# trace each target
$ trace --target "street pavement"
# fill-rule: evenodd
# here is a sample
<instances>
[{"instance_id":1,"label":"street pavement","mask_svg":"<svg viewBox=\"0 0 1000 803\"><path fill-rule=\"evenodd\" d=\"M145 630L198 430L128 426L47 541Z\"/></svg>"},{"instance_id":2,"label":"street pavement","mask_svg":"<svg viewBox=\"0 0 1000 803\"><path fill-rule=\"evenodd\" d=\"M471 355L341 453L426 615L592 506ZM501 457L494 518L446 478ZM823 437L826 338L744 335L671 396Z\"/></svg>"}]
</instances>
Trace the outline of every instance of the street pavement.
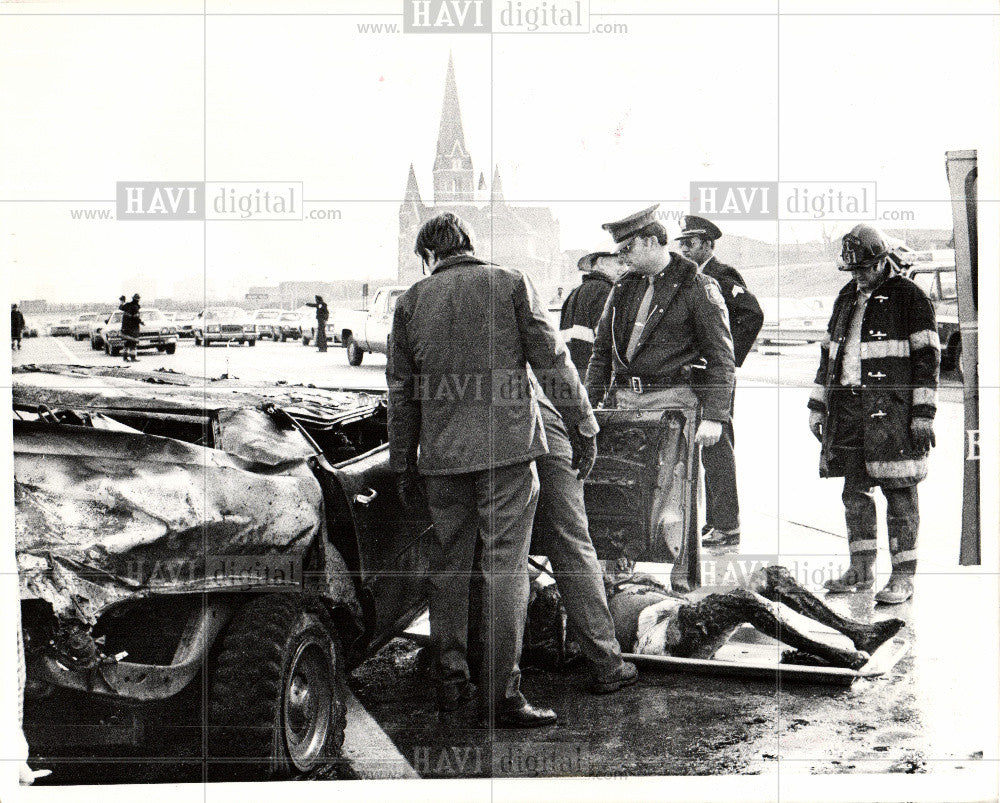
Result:
<instances>
[{"instance_id":1,"label":"street pavement","mask_svg":"<svg viewBox=\"0 0 1000 803\"><path fill-rule=\"evenodd\" d=\"M921 533L916 596L904 606L875 606L872 593L827 599L840 612L862 619L898 616L908 623L900 635L910 641L910 653L885 677L859 681L849 688L791 687L765 682L668 674L645 669L637 686L600 699L585 693L582 676L527 672L524 689L533 701L555 707L563 724L540 732L489 734L474 728L472 720L439 721L414 644L398 639L353 674L352 685L357 696L419 773L430 776L532 775L542 765L549 774L612 775L763 773L787 778L801 773L848 774L862 773L953 774L964 786L997 769L998 581L992 569L958 566L964 442L960 381L948 376L943 383L929 478L920 485ZM818 358L818 345L752 353L739 375L735 419L743 540L736 553L702 554L704 582L722 587L740 579L762 562L781 562L808 588L817 589L846 566L847 547L839 480L821 480L818 475L819 446L807 429L806 398ZM342 348L323 353L297 343L260 343L255 347L201 348L182 340L175 355L142 355L141 370L165 368L212 377L226 375L250 381L277 380L328 387L385 388L384 357L366 354L362 367L348 367ZM122 361L62 337L25 340L23 350L13 355L14 365L47 362L124 365ZM878 569L880 582L889 572L884 500L877 496L880 524ZM985 566L995 565L995 544L984 544Z\"/></svg>"}]
</instances>

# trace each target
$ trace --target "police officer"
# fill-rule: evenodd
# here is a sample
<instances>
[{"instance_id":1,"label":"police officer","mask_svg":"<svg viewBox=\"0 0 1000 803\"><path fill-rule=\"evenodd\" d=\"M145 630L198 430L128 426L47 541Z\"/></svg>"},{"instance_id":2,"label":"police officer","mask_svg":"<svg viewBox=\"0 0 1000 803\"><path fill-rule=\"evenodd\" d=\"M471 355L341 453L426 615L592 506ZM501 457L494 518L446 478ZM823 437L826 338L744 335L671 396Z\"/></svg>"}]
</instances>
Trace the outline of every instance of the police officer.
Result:
<instances>
[{"instance_id":1,"label":"police officer","mask_svg":"<svg viewBox=\"0 0 1000 803\"><path fill-rule=\"evenodd\" d=\"M561 311L560 330L567 343L572 360L581 377L585 376L593 348L595 332L608 296L615 281L625 269L616 255L604 250L584 255L577 263L578 270L585 271L581 284L574 288L566 298Z\"/></svg>"},{"instance_id":2,"label":"police officer","mask_svg":"<svg viewBox=\"0 0 1000 803\"><path fill-rule=\"evenodd\" d=\"M665 227L653 217L658 204L621 220L603 225L618 245L617 253L629 270L613 287L597 330L593 352L585 381L592 403L629 409L697 408L701 404L701 419L695 440L703 446L713 446L722 435L723 426L729 422L734 379L734 356L725 303L717 281L697 271L697 264L667 249L669 238Z\"/></svg>"},{"instance_id":3,"label":"police officer","mask_svg":"<svg viewBox=\"0 0 1000 803\"><path fill-rule=\"evenodd\" d=\"M824 584L832 594L872 589L876 556L877 523L873 489L878 484L887 502L887 523L892 569L888 584L876 594L876 601L895 605L912 597L919 521L917 485L927 474L927 455L934 442L933 426L940 359L940 348L934 310L927 296L916 284L898 274L889 263L889 248L881 231L861 223L842 238L841 269L854 274L837 297L821 351L821 359L809 405L809 427L822 444L820 471L822 477L844 477L843 498L851 564L841 577Z\"/></svg>"},{"instance_id":4,"label":"police officer","mask_svg":"<svg viewBox=\"0 0 1000 803\"><path fill-rule=\"evenodd\" d=\"M764 317L756 297L747 290L746 284L736 269L719 261L714 254L714 243L723 236L721 230L707 219L690 215L685 217L684 227L678 240L683 255L696 263L700 272L715 279L719 285L728 310L736 367L742 366L762 326ZM718 443L701 451L705 475L706 522L703 528L703 546L726 546L738 544L740 539L740 524L734 448L734 429L731 421L723 426L723 434Z\"/></svg>"}]
</instances>

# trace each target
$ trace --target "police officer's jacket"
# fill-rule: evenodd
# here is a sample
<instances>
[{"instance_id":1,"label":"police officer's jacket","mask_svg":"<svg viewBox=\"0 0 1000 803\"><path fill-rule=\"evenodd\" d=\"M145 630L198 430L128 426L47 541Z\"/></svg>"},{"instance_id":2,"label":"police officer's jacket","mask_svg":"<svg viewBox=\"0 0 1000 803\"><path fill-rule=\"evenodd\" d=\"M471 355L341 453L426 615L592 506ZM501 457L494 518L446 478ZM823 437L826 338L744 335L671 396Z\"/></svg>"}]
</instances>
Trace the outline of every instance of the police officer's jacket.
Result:
<instances>
[{"instance_id":1,"label":"police officer's jacket","mask_svg":"<svg viewBox=\"0 0 1000 803\"><path fill-rule=\"evenodd\" d=\"M704 274L715 279L718 283L727 307L731 334L733 339L735 362L737 367L742 365L763 325L764 315L756 297L747 290L746 284L737 270L712 256L701 269Z\"/></svg>"},{"instance_id":2,"label":"police officer's jacket","mask_svg":"<svg viewBox=\"0 0 1000 803\"><path fill-rule=\"evenodd\" d=\"M567 343L572 361L576 367L582 379L585 375L592 352L596 329L613 284L612 280L602 273L595 271L584 275L582 283L572 290L566 298L561 311L560 330Z\"/></svg>"},{"instance_id":3,"label":"police officer's jacket","mask_svg":"<svg viewBox=\"0 0 1000 803\"><path fill-rule=\"evenodd\" d=\"M860 393L866 469L870 476L886 486L907 486L923 479L927 472L926 452L917 450L912 442L910 424L913 417L934 418L940 359L940 347L934 310L928 298L915 283L891 271L886 279L873 289L865 307L860 334L861 388L855 390ZM844 346L857 300L857 284L853 279L839 291L825 337L821 344L821 359L808 405L811 410L828 413L830 390L840 384ZM821 476L843 476L845 472L830 444L836 421L828 419L824 432L820 469Z\"/></svg>"},{"instance_id":4,"label":"police officer's jacket","mask_svg":"<svg viewBox=\"0 0 1000 803\"><path fill-rule=\"evenodd\" d=\"M422 474L459 474L530 461L547 453L547 443L536 395L526 373L529 364L571 433L575 429L594 435L598 430L588 399L563 341L535 289L520 271L491 265L470 255L457 255L441 261L430 275L413 284L398 300L390 337L386 372L389 395L388 422L391 468L401 472L415 463Z\"/></svg>"},{"instance_id":5,"label":"police officer's jacket","mask_svg":"<svg viewBox=\"0 0 1000 803\"><path fill-rule=\"evenodd\" d=\"M669 264L654 280L654 292L648 318L632 360L626 361L627 348L637 313L647 288L647 279L638 273L628 272L613 286L599 324L586 380L587 390L594 406L602 400L615 375L616 386L629 387L631 377L638 377L644 388L689 384L700 399L703 418L723 422L730 420L735 364L727 310L718 284L714 279L699 272L693 262L672 252ZM691 371L688 366L704 363L704 369Z\"/></svg>"}]
</instances>

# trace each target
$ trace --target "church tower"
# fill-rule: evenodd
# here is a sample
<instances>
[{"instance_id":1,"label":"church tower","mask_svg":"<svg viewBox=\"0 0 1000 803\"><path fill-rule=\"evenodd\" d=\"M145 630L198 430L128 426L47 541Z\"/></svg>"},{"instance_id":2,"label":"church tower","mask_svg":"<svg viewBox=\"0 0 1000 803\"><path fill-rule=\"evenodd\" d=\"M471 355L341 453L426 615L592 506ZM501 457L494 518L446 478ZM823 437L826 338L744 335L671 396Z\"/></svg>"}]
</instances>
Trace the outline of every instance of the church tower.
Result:
<instances>
[{"instance_id":1,"label":"church tower","mask_svg":"<svg viewBox=\"0 0 1000 803\"><path fill-rule=\"evenodd\" d=\"M453 63L451 55L449 55L444 96L433 173L434 204L474 203L475 184L472 160L465 143Z\"/></svg>"}]
</instances>

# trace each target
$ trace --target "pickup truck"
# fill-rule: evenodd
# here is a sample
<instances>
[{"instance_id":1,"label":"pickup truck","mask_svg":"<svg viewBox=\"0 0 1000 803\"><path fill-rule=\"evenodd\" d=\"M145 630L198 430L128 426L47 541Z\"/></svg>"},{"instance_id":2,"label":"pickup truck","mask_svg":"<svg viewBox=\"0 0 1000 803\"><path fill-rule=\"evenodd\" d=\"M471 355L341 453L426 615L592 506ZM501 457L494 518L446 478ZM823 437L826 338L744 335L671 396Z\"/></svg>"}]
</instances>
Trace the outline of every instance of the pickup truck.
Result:
<instances>
[{"instance_id":1,"label":"pickup truck","mask_svg":"<svg viewBox=\"0 0 1000 803\"><path fill-rule=\"evenodd\" d=\"M345 674L406 629L424 609L431 528L428 511L402 511L388 461L387 413L384 394L204 378L163 371L122 371L106 366L35 365L13 368L14 533L26 668L24 725L29 744L56 751L74 746L157 743L148 733L179 714L182 731L196 736L212 779L245 780L302 776L338 759L347 722ZM695 416L677 411L599 411L599 457L585 488L591 534L600 559L673 563L673 587L685 591L698 584L697 459L693 444Z\"/></svg>"},{"instance_id":2,"label":"pickup truck","mask_svg":"<svg viewBox=\"0 0 1000 803\"><path fill-rule=\"evenodd\" d=\"M945 371L954 370L961 371L961 332L958 315L958 300L955 263L953 259L916 261L906 272L907 277L916 283L926 294L934 307L941 350L941 369Z\"/></svg>"},{"instance_id":3,"label":"pickup truck","mask_svg":"<svg viewBox=\"0 0 1000 803\"><path fill-rule=\"evenodd\" d=\"M360 366L365 352L380 353L388 353L388 339L391 329L394 310L399 297L409 288L404 285L379 287L368 310L357 311L347 310L339 310L335 313L334 322L341 343L346 350L349 364L353 366Z\"/></svg>"}]
</instances>

